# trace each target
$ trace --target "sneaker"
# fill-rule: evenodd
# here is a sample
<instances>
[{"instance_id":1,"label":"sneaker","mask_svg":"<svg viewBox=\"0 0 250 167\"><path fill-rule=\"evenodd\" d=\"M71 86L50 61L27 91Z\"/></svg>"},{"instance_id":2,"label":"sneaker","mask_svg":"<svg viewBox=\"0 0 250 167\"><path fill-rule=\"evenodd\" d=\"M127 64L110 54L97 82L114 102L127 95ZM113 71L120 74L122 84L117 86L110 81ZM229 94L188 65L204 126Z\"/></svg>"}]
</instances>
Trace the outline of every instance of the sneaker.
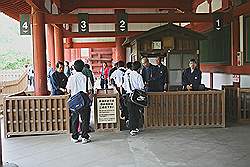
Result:
<instances>
[{"instance_id":1,"label":"sneaker","mask_svg":"<svg viewBox=\"0 0 250 167\"><path fill-rule=\"evenodd\" d=\"M71 141L74 143L76 143L80 141L77 139L71 138Z\"/></svg>"},{"instance_id":2,"label":"sneaker","mask_svg":"<svg viewBox=\"0 0 250 167\"><path fill-rule=\"evenodd\" d=\"M137 135L138 132L135 130L131 130L130 133L131 136L133 136Z\"/></svg>"},{"instance_id":3,"label":"sneaker","mask_svg":"<svg viewBox=\"0 0 250 167\"><path fill-rule=\"evenodd\" d=\"M85 144L91 142L91 140L90 139L82 138L82 144Z\"/></svg>"}]
</instances>

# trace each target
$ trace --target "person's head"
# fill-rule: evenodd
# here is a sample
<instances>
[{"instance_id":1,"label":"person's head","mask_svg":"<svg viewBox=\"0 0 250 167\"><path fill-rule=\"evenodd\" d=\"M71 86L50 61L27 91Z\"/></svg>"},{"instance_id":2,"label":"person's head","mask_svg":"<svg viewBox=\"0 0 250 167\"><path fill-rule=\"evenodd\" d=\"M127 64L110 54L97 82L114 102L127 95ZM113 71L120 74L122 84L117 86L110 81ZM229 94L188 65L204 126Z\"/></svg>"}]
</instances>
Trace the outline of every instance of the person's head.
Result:
<instances>
[{"instance_id":1,"label":"person's head","mask_svg":"<svg viewBox=\"0 0 250 167\"><path fill-rule=\"evenodd\" d=\"M69 62L68 61L64 61L65 68L67 66L69 66Z\"/></svg>"},{"instance_id":2,"label":"person's head","mask_svg":"<svg viewBox=\"0 0 250 167\"><path fill-rule=\"evenodd\" d=\"M191 69L195 69L197 65L196 60L194 59L190 59L189 62L189 66Z\"/></svg>"},{"instance_id":3,"label":"person's head","mask_svg":"<svg viewBox=\"0 0 250 167\"><path fill-rule=\"evenodd\" d=\"M161 57L158 56L156 59L156 64L159 65L161 64Z\"/></svg>"},{"instance_id":4,"label":"person's head","mask_svg":"<svg viewBox=\"0 0 250 167\"><path fill-rule=\"evenodd\" d=\"M141 67L141 63L139 61L135 61L134 63L133 61L132 68L134 71L138 71Z\"/></svg>"},{"instance_id":5,"label":"person's head","mask_svg":"<svg viewBox=\"0 0 250 167\"><path fill-rule=\"evenodd\" d=\"M133 70L132 69L132 62L128 62L126 65L127 69Z\"/></svg>"},{"instance_id":6,"label":"person's head","mask_svg":"<svg viewBox=\"0 0 250 167\"><path fill-rule=\"evenodd\" d=\"M122 61L118 61L118 67L124 67L125 65L126 64Z\"/></svg>"},{"instance_id":7,"label":"person's head","mask_svg":"<svg viewBox=\"0 0 250 167\"><path fill-rule=\"evenodd\" d=\"M104 67L102 68L106 68L107 66L107 62L103 62L102 66Z\"/></svg>"},{"instance_id":8,"label":"person's head","mask_svg":"<svg viewBox=\"0 0 250 167\"><path fill-rule=\"evenodd\" d=\"M143 57L141 61L143 66L145 67L149 67L150 66L149 61L147 57L144 57L144 59Z\"/></svg>"},{"instance_id":9,"label":"person's head","mask_svg":"<svg viewBox=\"0 0 250 167\"><path fill-rule=\"evenodd\" d=\"M84 67L88 69L90 69L90 65L89 64L85 64Z\"/></svg>"},{"instance_id":10,"label":"person's head","mask_svg":"<svg viewBox=\"0 0 250 167\"><path fill-rule=\"evenodd\" d=\"M64 71L64 63L60 61L58 61L56 65L56 67L57 71L61 73L62 72Z\"/></svg>"},{"instance_id":11,"label":"person's head","mask_svg":"<svg viewBox=\"0 0 250 167\"><path fill-rule=\"evenodd\" d=\"M47 62L47 66L50 67L51 67L51 61L49 59Z\"/></svg>"},{"instance_id":12,"label":"person's head","mask_svg":"<svg viewBox=\"0 0 250 167\"><path fill-rule=\"evenodd\" d=\"M84 62L81 60L76 60L74 63L74 69L78 72L82 72L84 66Z\"/></svg>"}]
</instances>

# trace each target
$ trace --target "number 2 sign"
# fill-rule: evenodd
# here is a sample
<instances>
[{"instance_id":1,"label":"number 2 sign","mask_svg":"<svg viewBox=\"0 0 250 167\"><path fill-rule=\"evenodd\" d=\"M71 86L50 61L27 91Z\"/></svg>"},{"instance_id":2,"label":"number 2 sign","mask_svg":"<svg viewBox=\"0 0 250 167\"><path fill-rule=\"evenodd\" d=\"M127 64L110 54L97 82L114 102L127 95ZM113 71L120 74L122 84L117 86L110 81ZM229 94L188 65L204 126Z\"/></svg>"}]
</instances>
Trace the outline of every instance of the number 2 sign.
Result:
<instances>
[{"instance_id":1,"label":"number 2 sign","mask_svg":"<svg viewBox=\"0 0 250 167\"><path fill-rule=\"evenodd\" d=\"M128 31L128 23L127 14L125 13L120 13L117 15L116 26L116 30L117 34L126 34Z\"/></svg>"},{"instance_id":2,"label":"number 2 sign","mask_svg":"<svg viewBox=\"0 0 250 167\"><path fill-rule=\"evenodd\" d=\"M30 15L28 14L21 14L20 17L20 35L31 35L30 19Z\"/></svg>"},{"instance_id":3,"label":"number 2 sign","mask_svg":"<svg viewBox=\"0 0 250 167\"><path fill-rule=\"evenodd\" d=\"M89 27L88 18L88 14L86 13L81 13L79 14L78 15L79 20L78 25L78 32L81 33L89 33Z\"/></svg>"}]
</instances>

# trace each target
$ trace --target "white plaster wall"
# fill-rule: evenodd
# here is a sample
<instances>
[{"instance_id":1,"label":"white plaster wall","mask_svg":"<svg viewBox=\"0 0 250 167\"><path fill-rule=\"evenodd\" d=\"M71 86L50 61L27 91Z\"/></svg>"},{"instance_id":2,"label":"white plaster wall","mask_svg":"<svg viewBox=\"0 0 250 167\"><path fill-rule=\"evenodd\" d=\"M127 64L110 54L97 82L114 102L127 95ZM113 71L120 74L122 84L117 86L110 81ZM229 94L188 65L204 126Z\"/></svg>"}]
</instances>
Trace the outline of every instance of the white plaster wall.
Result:
<instances>
[{"instance_id":1,"label":"white plaster wall","mask_svg":"<svg viewBox=\"0 0 250 167\"><path fill-rule=\"evenodd\" d=\"M222 0L213 0L211 5L212 7L212 12L213 12L221 8L222 8Z\"/></svg>"},{"instance_id":2,"label":"white plaster wall","mask_svg":"<svg viewBox=\"0 0 250 167\"><path fill-rule=\"evenodd\" d=\"M197 7L196 12L197 13L209 13L209 5L207 1L205 1Z\"/></svg>"},{"instance_id":3,"label":"white plaster wall","mask_svg":"<svg viewBox=\"0 0 250 167\"><path fill-rule=\"evenodd\" d=\"M240 87L243 88L250 88L250 75L240 75Z\"/></svg>"},{"instance_id":4,"label":"white plaster wall","mask_svg":"<svg viewBox=\"0 0 250 167\"><path fill-rule=\"evenodd\" d=\"M98 38L73 38L72 41L76 43L87 42L115 42L115 38L113 37L102 37Z\"/></svg>"},{"instance_id":5,"label":"white plaster wall","mask_svg":"<svg viewBox=\"0 0 250 167\"><path fill-rule=\"evenodd\" d=\"M233 76L234 75L230 74L214 73L213 76L213 82L214 80L213 84L213 88L216 89L220 89L221 91L221 86L224 85L232 85L233 83Z\"/></svg>"},{"instance_id":6,"label":"white plaster wall","mask_svg":"<svg viewBox=\"0 0 250 167\"><path fill-rule=\"evenodd\" d=\"M202 76L201 83L205 85L206 87L210 88L210 73L202 73Z\"/></svg>"}]
</instances>

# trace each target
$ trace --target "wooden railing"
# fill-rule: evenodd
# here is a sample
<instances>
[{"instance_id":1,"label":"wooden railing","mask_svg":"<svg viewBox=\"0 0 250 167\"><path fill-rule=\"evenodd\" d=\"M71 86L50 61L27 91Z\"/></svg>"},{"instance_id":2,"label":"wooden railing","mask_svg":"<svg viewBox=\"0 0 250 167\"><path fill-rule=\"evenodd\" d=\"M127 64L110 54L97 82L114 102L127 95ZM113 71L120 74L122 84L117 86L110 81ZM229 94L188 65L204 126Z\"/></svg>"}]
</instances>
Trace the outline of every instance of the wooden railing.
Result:
<instances>
[{"instance_id":1,"label":"wooden railing","mask_svg":"<svg viewBox=\"0 0 250 167\"><path fill-rule=\"evenodd\" d=\"M237 89L238 105L238 121L241 122L250 122L250 90L249 88L247 89L239 88Z\"/></svg>"},{"instance_id":2,"label":"wooden railing","mask_svg":"<svg viewBox=\"0 0 250 167\"><path fill-rule=\"evenodd\" d=\"M28 75L26 71L25 71L18 80L2 82L0 84L0 94L11 94L23 91L27 89L28 79Z\"/></svg>"},{"instance_id":3,"label":"wooden railing","mask_svg":"<svg viewBox=\"0 0 250 167\"><path fill-rule=\"evenodd\" d=\"M68 97L67 95L61 96L20 96L21 94L18 96L9 96L5 97L4 102L4 120L5 134L6 136L19 135L43 134L62 133L69 133L69 112L67 106L67 101Z\"/></svg>"},{"instance_id":4,"label":"wooden railing","mask_svg":"<svg viewBox=\"0 0 250 167\"><path fill-rule=\"evenodd\" d=\"M145 108L144 113L144 128L174 127L225 127L225 95L224 91L178 91L176 92L154 93L149 93L149 106Z\"/></svg>"}]
</instances>

